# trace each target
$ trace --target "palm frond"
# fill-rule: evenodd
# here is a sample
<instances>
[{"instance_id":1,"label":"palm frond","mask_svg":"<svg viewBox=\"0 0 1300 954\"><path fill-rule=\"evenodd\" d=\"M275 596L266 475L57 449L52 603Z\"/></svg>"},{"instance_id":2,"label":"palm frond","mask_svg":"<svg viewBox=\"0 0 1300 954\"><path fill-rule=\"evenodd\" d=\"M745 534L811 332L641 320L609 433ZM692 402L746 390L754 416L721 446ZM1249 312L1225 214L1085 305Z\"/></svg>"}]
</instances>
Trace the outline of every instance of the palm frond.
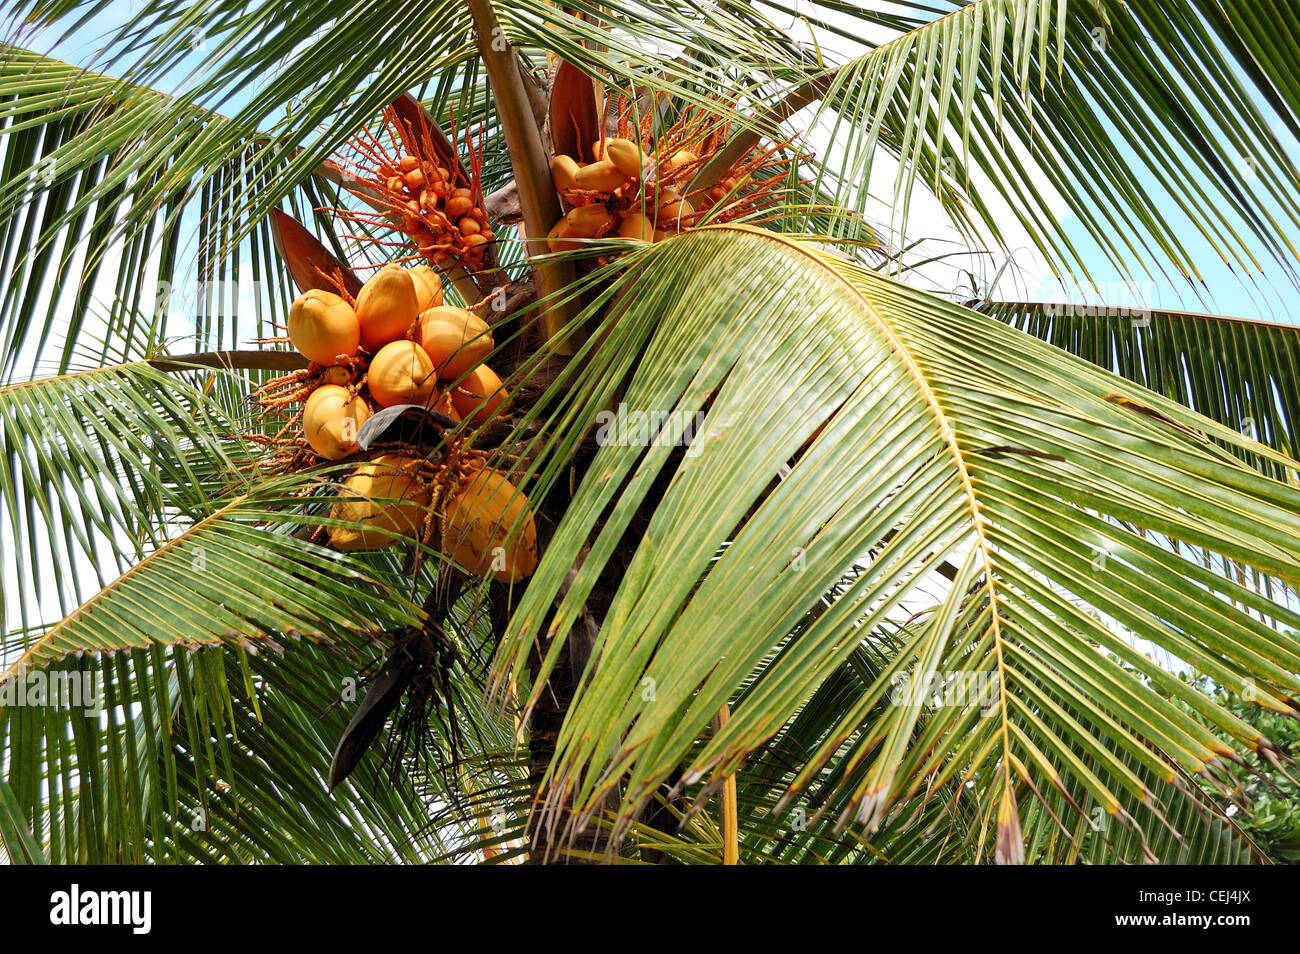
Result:
<instances>
[{"instance_id":1,"label":"palm frond","mask_svg":"<svg viewBox=\"0 0 1300 954\"><path fill-rule=\"evenodd\" d=\"M186 514L165 541L121 576L57 623L30 639L23 654L9 667L6 678L21 669L41 667L75 652L111 652L157 645L195 646L204 644L253 642L280 634L284 636L374 632L415 624L421 612L404 593L410 583L393 574L387 579L367 572L365 565L310 540L314 526L341 523L312 513L326 509L335 498L321 475L307 474L267 480L205 500L199 514ZM326 490L317 500L309 494L317 488Z\"/></svg>"},{"instance_id":2,"label":"palm frond","mask_svg":"<svg viewBox=\"0 0 1300 954\"><path fill-rule=\"evenodd\" d=\"M1226 428L995 322L798 243L740 227L703 229L633 256L614 292L619 306L589 363L607 370L635 367L623 398L628 413L675 414L653 445L608 433L516 614L498 663L500 685L523 685L527 648L545 631L549 661L639 507L652 511L602 628L593 666L562 733L551 781L591 807L615 784L626 785L625 814L650 797L680 763L691 780L731 773L781 727L858 646L867 646L941 566L956 567L944 597L932 605L789 786L798 792L834 757L848 802L837 821L880 826L894 805L949 779L974 782L977 802L996 815L1000 856L1018 855L1017 786L1023 777L1094 798L1109 814L1123 813L1122 795L1144 798L1149 786L1124 757L1169 783L1178 769L1199 773L1235 751L1169 702L1181 699L1242 750L1269 748L1254 730L1141 654L1131 640L1147 641L1260 705L1286 712L1299 685L1300 647L1262 618L1296 624L1296 609L1212 572L1172 540L1295 583L1300 491L1250 470L1213 443L1249 451L1293 473L1297 463ZM922 724L914 705L878 708L897 675L986 673L998 692L991 718L967 704ZM871 554L866 571L765 670L756 690L738 699L735 692L853 562ZM619 385L609 373L577 382L561 406L570 429L586 429L581 409L606 407ZM698 752L693 744L723 702L733 705L732 720ZM582 565L554 615L548 610L575 561ZM689 453L671 446L700 412ZM1132 671L1107 663L1095 647L1115 653ZM662 497L649 495L655 479L668 480Z\"/></svg>"},{"instance_id":3,"label":"palm frond","mask_svg":"<svg viewBox=\"0 0 1300 954\"><path fill-rule=\"evenodd\" d=\"M46 863L45 854L40 844L33 835L21 811L20 806L14 794L4 780L0 778L0 854L11 863L21 864Z\"/></svg>"},{"instance_id":4,"label":"palm frond","mask_svg":"<svg viewBox=\"0 0 1300 954\"><path fill-rule=\"evenodd\" d=\"M342 638L327 646L298 641L280 651L134 649L79 663L65 662L41 670L52 680L66 672L65 685L91 687L85 698L52 697L0 707L0 764L11 793L11 816L32 832L34 845L60 863L313 863L419 863L458 856L479 816L461 789L441 730L419 741L422 752L443 751L449 762L394 761L381 746L370 752L349 781L327 793L325 782L331 751L371 670L388 648L380 642ZM505 729L477 709L456 713L471 749L459 758L477 758L480 745L500 746Z\"/></svg>"},{"instance_id":5,"label":"palm frond","mask_svg":"<svg viewBox=\"0 0 1300 954\"><path fill-rule=\"evenodd\" d=\"M149 550L166 542L166 521L191 518L200 512L204 499L228 487L239 450L222 442L232 429L190 383L156 370L144 361L0 386L0 510L8 529L1 544L7 571L5 591L0 601L6 626L37 626L47 618L54 599L66 614L94 591L86 588L105 585Z\"/></svg>"},{"instance_id":6,"label":"palm frond","mask_svg":"<svg viewBox=\"0 0 1300 954\"><path fill-rule=\"evenodd\" d=\"M1300 425L1300 396L1294 383L1300 376L1300 326L1288 325L1207 314L1151 309L1104 308L1058 303L992 302L977 302L976 309L1139 384L1295 459L1298 453L1297 430ZM1272 468L1273 475L1285 480L1284 472Z\"/></svg>"},{"instance_id":7,"label":"palm frond","mask_svg":"<svg viewBox=\"0 0 1300 954\"><path fill-rule=\"evenodd\" d=\"M1296 27L1296 9L1284 1L1245 5L1208 0L945 0L946 14L898 35L861 56L804 81L825 90L819 119L830 131L833 148L821 168L840 203L863 212L871 206L866 184L881 148L899 161L891 202L900 228L905 231L911 195L918 183L934 191L955 223L978 248L983 233L1004 241L1006 218L998 199L1059 276L1080 275L1086 284L1098 250L1126 276L1148 278L1169 272L1195 281L1202 277L1186 237L1196 235L1237 271L1260 275L1272 261L1286 280L1296 281L1294 231L1300 220L1300 175L1280 136L1300 133L1300 96L1275 37ZM1077 247L1058 227L1065 214L1074 217L1095 248ZM814 3L844 20L857 14L840 3Z\"/></svg>"}]
</instances>

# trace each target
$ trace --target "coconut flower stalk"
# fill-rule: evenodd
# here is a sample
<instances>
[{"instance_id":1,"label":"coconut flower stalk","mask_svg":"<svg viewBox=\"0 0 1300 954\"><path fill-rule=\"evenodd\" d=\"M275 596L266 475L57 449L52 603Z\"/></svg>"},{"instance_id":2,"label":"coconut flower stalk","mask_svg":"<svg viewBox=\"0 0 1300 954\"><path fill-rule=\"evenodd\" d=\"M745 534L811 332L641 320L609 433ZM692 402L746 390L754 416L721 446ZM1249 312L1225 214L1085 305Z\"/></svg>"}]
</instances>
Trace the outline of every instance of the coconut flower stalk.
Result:
<instances>
[{"instance_id":1,"label":"coconut flower stalk","mask_svg":"<svg viewBox=\"0 0 1300 954\"><path fill-rule=\"evenodd\" d=\"M359 225L397 228L405 238L384 243L402 251L413 245L415 253L398 258L403 261L418 257L441 269L460 264L473 274L495 263L488 252L496 237L488 223L478 178L480 152L466 132L466 143L470 161L469 171L439 155L427 125L414 125L391 106L384 109L382 126L378 130L364 129L349 140L346 152L338 164L353 171L352 177L344 181L344 187L371 206L371 212L347 207L330 210L339 218ZM360 241L376 241L368 236L351 236Z\"/></svg>"},{"instance_id":2,"label":"coconut flower stalk","mask_svg":"<svg viewBox=\"0 0 1300 954\"><path fill-rule=\"evenodd\" d=\"M614 122L591 122L592 103L574 98L576 111L552 111L552 138L557 150L551 165L553 183L567 211L549 235L551 249L556 252L577 249L592 240L610 237L656 241L704 223L722 223L743 218L753 224L776 217L767 211L787 198L794 164L800 157L791 140L754 145L740 155L716 183L701 188L693 184L698 172L727 146L732 123L710 110L694 105L688 106L671 126L656 136L652 109L637 117L630 97L621 94L614 106ZM602 131L586 143L582 137L594 127Z\"/></svg>"}]
</instances>

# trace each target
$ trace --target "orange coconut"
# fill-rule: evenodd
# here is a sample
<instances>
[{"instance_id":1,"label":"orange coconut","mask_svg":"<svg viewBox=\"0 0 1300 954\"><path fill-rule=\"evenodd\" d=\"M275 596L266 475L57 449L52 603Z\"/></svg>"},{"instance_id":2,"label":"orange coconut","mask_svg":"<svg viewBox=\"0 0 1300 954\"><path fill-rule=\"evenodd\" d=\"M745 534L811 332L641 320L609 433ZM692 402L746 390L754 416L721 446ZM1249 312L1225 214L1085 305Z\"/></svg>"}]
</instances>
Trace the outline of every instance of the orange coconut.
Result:
<instances>
[{"instance_id":1,"label":"orange coconut","mask_svg":"<svg viewBox=\"0 0 1300 954\"><path fill-rule=\"evenodd\" d=\"M348 386L354 381L354 373L350 368L341 366L333 366L325 369L321 379L321 384L329 385Z\"/></svg>"},{"instance_id":2,"label":"orange coconut","mask_svg":"<svg viewBox=\"0 0 1300 954\"><path fill-rule=\"evenodd\" d=\"M390 264L381 269L367 281L358 294L356 302L356 315L360 325L360 343L369 351L376 352L385 345L403 337L419 315L419 300L414 281L405 269L398 265Z\"/></svg>"},{"instance_id":3,"label":"orange coconut","mask_svg":"<svg viewBox=\"0 0 1300 954\"><path fill-rule=\"evenodd\" d=\"M570 230L568 218L561 218L548 232L548 246L551 252L571 251L582 247L582 243L570 240L574 233Z\"/></svg>"},{"instance_id":4,"label":"orange coconut","mask_svg":"<svg viewBox=\"0 0 1300 954\"><path fill-rule=\"evenodd\" d=\"M326 365L333 365L338 357L356 354L360 339L360 328L358 318L352 307L338 295L319 289L311 289L294 301L288 319L288 335L295 348L311 361Z\"/></svg>"},{"instance_id":5,"label":"orange coconut","mask_svg":"<svg viewBox=\"0 0 1300 954\"><path fill-rule=\"evenodd\" d=\"M564 192L577 187L575 177L580 167L576 161L571 157L560 153L551 160L550 168L555 186L558 192Z\"/></svg>"},{"instance_id":6,"label":"orange coconut","mask_svg":"<svg viewBox=\"0 0 1300 954\"><path fill-rule=\"evenodd\" d=\"M447 509L447 535L443 542L445 548L456 562L477 575L490 576L501 582L516 582L532 574L538 563L536 526L527 498L499 472L486 468L477 472Z\"/></svg>"},{"instance_id":7,"label":"orange coconut","mask_svg":"<svg viewBox=\"0 0 1300 954\"><path fill-rule=\"evenodd\" d=\"M430 308L421 314L417 328L416 339L433 363L441 380L456 380L483 360L492 350L494 345L489 326L484 320L465 309L448 306Z\"/></svg>"},{"instance_id":8,"label":"orange coconut","mask_svg":"<svg viewBox=\"0 0 1300 954\"><path fill-rule=\"evenodd\" d=\"M327 384L317 387L305 402L303 416L303 432L310 446L321 456L334 461L357 451L357 432L370 415L369 407L361 398L352 396L345 387Z\"/></svg>"},{"instance_id":9,"label":"orange coconut","mask_svg":"<svg viewBox=\"0 0 1300 954\"><path fill-rule=\"evenodd\" d=\"M619 235L624 238L636 239L647 242L654 242L654 223L644 215L637 211L631 211L625 215L620 226Z\"/></svg>"},{"instance_id":10,"label":"orange coconut","mask_svg":"<svg viewBox=\"0 0 1300 954\"><path fill-rule=\"evenodd\" d=\"M697 162L699 158L693 151L683 149L674 153L667 159L663 173L665 176L674 174L680 170Z\"/></svg>"},{"instance_id":11,"label":"orange coconut","mask_svg":"<svg viewBox=\"0 0 1300 954\"><path fill-rule=\"evenodd\" d=\"M624 184L628 177L615 163L607 159L581 167L574 176L576 189L585 190L605 193L614 191Z\"/></svg>"},{"instance_id":12,"label":"orange coconut","mask_svg":"<svg viewBox=\"0 0 1300 954\"><path fill-rule=\"evenodd\" d=\"M640 147L630 140L621 138L607 140L605 147L605 158L616 166L625 178L640 178L645 158Z\"/></svg>"},{"instance_id":13,"label":"orange coconut","mask_svg":"<svg viewBox=\"0 0 1300 954\"><path fill-rule=\"evenodd\" d=\"M334 547L341 550L378 549L393 545L401 537L417 540L421 537L427 508L431 502L430 493L411 476L411 471L418 461L397 455L383 455L360 466L345 482L339 497L329 513L332 518L363 524L362 528L332 527L328 530L330 540Z\"/></svg>"},{"instance_id":14,"label":"orange coconut","mask_svg":"<svg viewBox=\"0 0 1300 954\"><path fill-rule=\"evenodd\" d=\"M613 225L613 218L602 203L573 208L548 233L550 251L557 252L581 248L584 243L564 240L574 238L592 238L603 234Z\"/></svg>"},{"instance_id":15,"label":"orange coconut","mask_svg":"<svg viewBox=\"0 0 1300 954\"><path fill-rule=\"evenodd\" d=\"M415 286L417 298L417 313L421 313L432 307L443 305L443 288L441 280L437 272L428 265L418 265L408 270L408 274L411 278Z\"/></svg>"},{"instance_id":16,"label":"orange coconut","mask_svg":"<svg viewBox=\"0 0 1300 954\"><path fill-rule=\"evenodd\" d=\"M462 380L452 388L452 402L461 419L468 420L477 425L485 424L494 417L505 413L509 407L509 395L498 376L485 365L479 365Z\"/></svg>"},{"instance_id":17,"label":"orange coconut","mask_svg":"<svg viewBox=\"0 0 1300 954\"><path fill-rule=\"evenodd\" d=\"M694 214L694 209L691 203L680 195L674 188L664 188L657 197L656 220L661 227L678 227L681 220Z\"/></svg>"},{"instance_id":18,"label":"orange coconut","mask_svg":"<svg viewBox=\"0 0 1300 954\"><path fill-rule=\"evenodd\" d=\"M377 403L385 407L401 404L428 404L436 391L437 380L434 367L428 356L417 343L407 340L399 340L384 346L372 359L368 373L368 382L371 394Z\"/></svg>"},{"instance_id":19,"label":"orange coconut","mask_svg":"<svg viewBox=\"0 0 1300 954\"><path fill-rule=\"evenodd\" d=\"M449 220L456 221L470 214L475 205L470 190L461 188L453 190L444 208L445 214Z\"/></svg>"}]
</instances>

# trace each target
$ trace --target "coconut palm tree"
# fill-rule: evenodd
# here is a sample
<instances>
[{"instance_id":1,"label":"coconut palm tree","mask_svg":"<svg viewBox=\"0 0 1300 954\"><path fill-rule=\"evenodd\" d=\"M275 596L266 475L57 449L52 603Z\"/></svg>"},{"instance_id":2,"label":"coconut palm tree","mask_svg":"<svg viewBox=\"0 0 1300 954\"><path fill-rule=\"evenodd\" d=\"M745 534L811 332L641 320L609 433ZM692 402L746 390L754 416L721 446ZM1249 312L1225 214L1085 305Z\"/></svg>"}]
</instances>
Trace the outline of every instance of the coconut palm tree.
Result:
<instances>
[{"instance_id":1,"label":"coconut palm tree","mask_svg":"<svg viewBox=\"0 0 1300 954\"><path fill-rule=\"evenodd\" d=\"M1114 276L1211 293L1201 274L1215 263L1261 299L1297 276L1300 12L1283 0L903 0L887 4L438 0L290 6L258 0L133 4L126 25L107 25L113 3L13 3L0 70L3 135L0 456L4 628L0 712L0 839L10 860L72 862L635 861L697 863L1239 862L1268 860L1248 834L1250 776L1283 769L1289 754L1241 709L1294 718L1300 686L1300 465L1296 460L1300 334L1294 326L1205 314L1063 306ZM353 291L375 265L426 258L441 269L447 300L477 306L490 323L511 406L477 431L408 416L371 432L431 459L465 439L527 492L541 544L536 573L513 583L479 580L430 542L345 552L330 545L339 482L357 463L305 457L291 426L304 360L282 341L290 302L326 277ZM582 196L558 193L547 163L621 134L648 152L640 209L677 181L689 214L653 243L600 231L551 247L543 238ZM496 236L478 262L423 246L411 222L383 205L377 152L397 146L464 176ZM935 282L959 245L962 263L1003 261L1022 246L1064 289L1053 301L999 301L1000 282L944 293ZM103 31L91 70L31 50ZM921 208L938 210L955 245L913 241Z\"/></svg>"}]
</instances>

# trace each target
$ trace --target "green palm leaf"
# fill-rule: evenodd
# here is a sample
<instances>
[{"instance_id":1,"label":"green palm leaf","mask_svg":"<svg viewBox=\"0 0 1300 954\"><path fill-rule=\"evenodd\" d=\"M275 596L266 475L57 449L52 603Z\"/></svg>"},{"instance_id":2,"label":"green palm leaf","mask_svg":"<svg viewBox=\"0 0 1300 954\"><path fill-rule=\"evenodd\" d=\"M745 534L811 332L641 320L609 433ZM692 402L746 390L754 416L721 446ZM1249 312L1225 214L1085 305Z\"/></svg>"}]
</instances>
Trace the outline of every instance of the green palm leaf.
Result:
<instances>
[{"instance_id":1,"label":"green palm leaf","mask_svg":"<svg viewBox=\"0 0 1300 954\"><path fill-rule=\"evenodd\" d=\"M201 511L204 499L228 487L239 452L222 444L229 427L192 385L140 361L0 387L0 510L10 530L3 545L7 570L13 574L0 601L7 625L37 626L44 621L40 599L52 590L66 614L90 594L85 587L105 584L152 547L165 543L165 520L192 517Z\"/></svg>"},{"instance_id":2,"label":"green palm leaf","mask_svg":"<svg viewBox=\"0 0 1300 954\"><path fill-rule=\"evenodd\" d=\"M526 849L529 824L604 824L661 856L695 864L723 857L717 799L724 777L737 781L743 862L1249 861L1259 853L1222 810L1222 760L1275 757L1268 738L1179 671L1202 672L1229 693L1284 714L1296 708L1300 494L1294 440L1293 338L1280 329L1162 313L1137 335L1117 321L1071 326L1014 305L991 306L992 318L909 289L815 245L737 226L704 229L591 266L562 294L589 306L564 368L546 348L532 360L554 383L518 428L547 553L504 633L489 632L468 600L450 613L457 664L439 674L439 705L408 698L400 720L431 713L429 732L369 752L346 784L326 793L329 754L357 704L341 687L388 656L395 630L425 621L416 595L440 583L434 561L403 563L404 551L343 555L320 545L339 467L278 478L262 474L240 437L280 426L250 413L249 391L284 354L248 352L226 372L228 351L276 334L293 291L264 216L284 205L354 266L378 261L382 228L343 236L326 210L347 201L325 159L406 89L483 143L483 190L504 186L526 157L509 154L503 130L533 116L537 102L499 101L514 65L536 94L556 53L618 90L653 91L664 123L691 103L735 119L735 148L807 104L832 141L773 225L880 248L867 224L867 178L878 155L899 159L892 203L906 267L912 190L928 187L968 241L1007 243L1013 223L1059 274L1087 274L1099 257L1059 229L1066 214L1123 273L1199 275L1188 235L1204 240L1237 271L1294 273L1300 175L1278 136L1300 133L1300 89L1286 64L1297 14L1277 0L1250 7L1213 0L904 0L884 12L827 0L792 8L735 3L492 4L511 44L488 88L466 5L442 0L419 10L384 0L292 11L268 2L189 5L146 0L91 65L120 79L7 46L0 55L0 223L12 274L0 301L5 380L51 357L61 376L0 388L0 521L7 531L2 692L38 673L99 687L101 708L0 704L0 839L10 857L69 862L515 861ZM595 593L613 598L538 803L520 735L575 622ZM678 413L664 442L592 440L592 420L617 408ZM897 697L932 672L985 679L995 694L932 707ZM24 4L21 23L58 30L93 19L105 2ZM786 31L794 15L866 51L845 63ZM155 276L213 299L195 318L163 306ZM520 233L497 230L512 280L527 276ZM494 654L495 709L480 703L481 662ZM252 302L207 283L253 280ZM82 354L106 369L66 374Z\"/></svg>"},{"instance_id":3,"label":"green palm leaf","mask_svg":"<svg viewBox=\"0 0 1300 954\"><path fill-rule=\"evenodd\" d=\"M980 302L978 310L1148 388L1294 458L1296 452L1295 434L1300 417L1300 396L1293 384L1300 375L1300 326L1181 311L1110 309L1055 303ZM1273 468L1269 472L1285 480L1284 471Z\"/></svg>"},{"instance_id":4,"label":"green palm leaf","mask_svg":"<svg viewBox=\"0 0 1300 954\"><path fill-rule=\"evenodd\" d=\"M17 800L8 785L0 778L0 849L11 863L24 864L34 864L46 863L45 854L40 844L36 840L21 813Z\"/></svg>"},{"instance_id":5,"label":"green palm leaf","mask_svg":"<svg viewBox=\"0 0 1300 954\"><path fill-rule=\"evenodd\" d=\"M615 369L645 348L624 399L632 411L707 412L689 456L674 458L671 446L602 446L521 605L501 657L501 679L519 681L526 648L544 626L552 656L635 510L653 510L602 630L595 664L563 730L552 777L587 807L626 773L626 812L649 797L679 763L689 766L688 779L729 771L772 736L813 691L947 560L959 568L941 605L933 607L794 780L795 791L834 755L868 771L849 787L850 804L839 820L879 825L898 800L950 778L970 778L998 817L1000 854L1013 859L1019 851L1015 785L1022 776L1094 797L1111 814L1122 813L1121 793L1144 799L1148 784L1121 760L1127 755L1168 783L1176 769L1200 772L1231 750L1152 689L1183 700L1243 748L1268 747L1249 727L1142 656L1096 614L1280 712L1296 689L1300 646L1231 604L1295 624L1295 611L1220 576L1146 534L1183 541L1294 582L1300 491L1247 470L1200 433L1292 469L1294 462L1223 427L993 322L815 250L750 229L704 229L635 257L617 319L590 362ZM991 673L1000 699L992 719L968 705L921 727L915 707L895 706L869 721L897 673ZM861 577L773 664L703 751L692 751L701 729L848 566L869 552L874 557ZM593 546L553 619L545 609L592 532ZM1092 646L1115 652L1147 680L1105 663ZM825 429L782 480L779 471L822 423ZM646 495L659 474L670 480L661 500ZM603 398L579 386L570 404Z\"/></svg>"},{"instance_id":6,"label":"green palm leaf","mask_svg":"<svg viewBox=\"0 0 1300 954\"><path fill-rule=\"evenodd\" d=\"M40 667L78 651L110 652L159 644L189 646L214 643L256 641L276 634L302 635L374 631L417 623L420 611L403 596L400 578L372 576L354 562L293 531L338 521L301 515L305 493L321 481L319 476L293 477L264 481L253 489L207 500L207 511L73 612L38 636L11 669ZM358 587L369 593L364 612L357 604ZM317 509L336 498L326 494Z\"/></svg>"},{"instance_id":7,"label":"green palm leaf","mask_svg":"<svg viewBox=\"0 0 1300 954\"><path fill-rule=\"evenodd\" d=\"M1167 263L1182 277L1201 277L1184 236L1199 235L1237 270L1259 273L1270 258L1292 277L1297 253L1288 236L1300 220L1300 174L1270 123L1295 135L1300 96L1275 37L1296 27L1297 10L1287 2L1242 5L1206 0L947 0L937 7L914 5L925 21L845 64L831 64L796 87L824 99L818 118L831 130L833 146L821 169L839 204L865 213L872 199L864 186L881 149L899 159L892 204L899 229L905 231L914 186L930 188L974 247L984 246L983 234L1005 241L1007 217L993 198L1009 206L1011 217L1060 275L1070 270L1088 278L1090 249L1075 247L1063 233L1051 197L1056 194L1100 252L1126 274L1153 275ZM863 33L871 37L876 15L813 0L838 17L861 17Z\"/></svg>"}]
</instances>

